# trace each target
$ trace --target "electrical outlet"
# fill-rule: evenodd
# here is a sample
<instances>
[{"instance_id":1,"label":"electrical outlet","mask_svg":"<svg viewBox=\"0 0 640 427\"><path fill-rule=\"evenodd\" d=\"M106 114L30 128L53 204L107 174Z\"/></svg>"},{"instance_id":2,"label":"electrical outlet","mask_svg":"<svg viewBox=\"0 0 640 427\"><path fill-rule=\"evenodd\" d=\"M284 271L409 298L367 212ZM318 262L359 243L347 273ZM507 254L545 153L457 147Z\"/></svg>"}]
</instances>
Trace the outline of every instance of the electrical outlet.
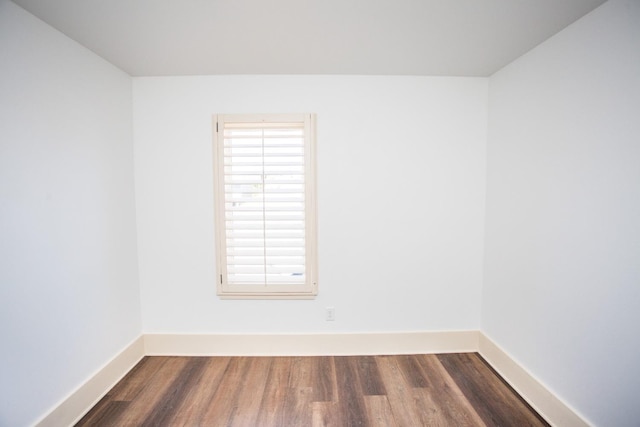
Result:
<instances>
[{"instance_id":1,"label":"electrical outlet","mask_svg":"<svg viewBox=\"0 0 640 427\"><path fill-rule=\"evenodd\" d=\"M335 308L333 307L326 307L326 321L335 321Z\"/></svg>"}]
</instances>

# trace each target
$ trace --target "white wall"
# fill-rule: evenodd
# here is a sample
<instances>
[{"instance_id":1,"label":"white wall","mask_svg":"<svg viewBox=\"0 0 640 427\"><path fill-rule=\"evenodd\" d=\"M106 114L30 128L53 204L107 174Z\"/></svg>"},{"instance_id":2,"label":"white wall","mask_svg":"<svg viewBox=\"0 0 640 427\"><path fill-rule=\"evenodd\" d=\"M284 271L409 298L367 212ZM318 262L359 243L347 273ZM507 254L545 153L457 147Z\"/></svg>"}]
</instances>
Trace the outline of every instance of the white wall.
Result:
<instances>
[{"instance_id":1,"label":"white wall","mask_svg":"<svg viewBox=\"0 0 640 427\"><path fill-rule=\"evenodd\" d=\"M22 426L35 422L140 334L141 328L137 273L132 134L131 78L7 0L0 0L0 396L0 426Z\"/></svg>"},{"instance_id":2,"label":"white wall","mask_svg":"<svg viewBox=\"0 0 640 427\"><path fill-rule=\"evenodd\" d=\"M485 282L483 287L482 330L563 399L597 426L633 426L640 420L640 332L640 123L640 2L633 0L611 0L490 78Z\"/></svg>"},{"instance_id":3,"label":"white wall","mask_svg":"<svg viewBox=\"0 0 640 427\"><path fill-rule=\"evenodd\" d=\"M459 330L479 328L484 208L487 79L470 78L289 76L214 76L208 77L180 77L134 78L134 120L138 237L144 332L151 333L295 333ZM272 113L303 112L318 113L319 296L314 301L274 301L220 300L215 294L215 261L213 219L211 118L214 113ZM324 321L325 306L336 307L336 322Z\"/></svg>"},{"instance_id":4,"label":"white wall","mask_svg":"<svg viewBox=\"0 0 640 427\"><path fill-rule=\"evenodd\" d=\"M634 327L640 323L640 142L640 12L637 0L612 0L490 78L488 106L486 78L287 76L244 76L140 78L132 79L6 0L0 0L0 339L0 425L22 425L34 422L143 331L153 333L280 333L481 330L595 425L632 425L640 416L634 397L640 392L640 341ZM318 114L319 228L320 296L314 301L222 301L215 296L211 138L212 113L313 112ZM482 284L485 201L485 157L488 111L489 127L484 288ZM142 299L142 327L137 279L136 250L139 256ZM324 307L335 306L337 322L324 322ZM133 158L137 196L134 207Z\"/></svg>"}]
</instances>

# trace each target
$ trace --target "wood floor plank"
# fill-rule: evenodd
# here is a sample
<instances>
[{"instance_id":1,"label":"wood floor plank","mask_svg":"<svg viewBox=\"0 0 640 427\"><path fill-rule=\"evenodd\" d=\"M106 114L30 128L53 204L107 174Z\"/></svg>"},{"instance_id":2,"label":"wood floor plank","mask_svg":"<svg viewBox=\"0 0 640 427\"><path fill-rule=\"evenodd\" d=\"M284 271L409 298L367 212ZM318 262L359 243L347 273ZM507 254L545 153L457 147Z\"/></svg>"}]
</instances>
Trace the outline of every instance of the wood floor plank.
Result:
<instances>
[{"instance_id":1,"label":"wood floor plank","mask_svg":"<svg viewBox=\"0 0 640 427\"><path fill-rule=\"evenodd\" d=\"M103 399L96 406L93 410L82 418L75 426L91 426L114 427L121 425L120 419L127 409L131 402L119 401L115 401Z\"/></svg>"},{"instance_id":2,"label":"wood floor plank","mask_svg":"<svg viewBox=\"0 0 640 427\"><path fill-rule=\"evenodd\" d=\"M269 370L267 381L256 420L256 425L265 426L279 426L284 425L285 417L285 405L289 391L289 381L292 358L284 357L274 357Z\"/></svg>"},{"instance_id":3,"label":"wood floor plank","mask_svg":"<svg viewBox=\"0 0 640 427\"><path fill-rule=\"evenodd\" d=\"M312 390L310 387L290 387L287 391L282 418L283 422L281 425L303 426L307 426L311 424L312 418L311 406Z\"/></svg>"},{"instance_id":4,"label":"wood floor plank","mask_svg":"<svg viewBox=\"0 0 640 427\"><path fill-rule=\"evenodd\" d=\"M333 357L323 356L311 357L312 365L312 373L311 384L313 388L312 402L326 402L337 401L337 388L334 365Z\"/></svg>"},{"instance_id":5,"label":"wood floor plank","mask_svg":"<svg viewBox=\"0 0 640 427\"><path fill-rule=\"evenodd\" d=\"M92 426L90 425L100 424L99 420L103 418L109 404L112 403L110 392L109 392L88 411L75 425L77 427Z\"/></svg>"},{"instance_id":6,"label":"wood floor plank","mask_svg":"<svg viewBox=\"0 0 640 427\"><path fill-rule=\"evenodd\" d=\"M224 375L219 385L203 415L202 421L202 425L213 426L227 426L234 415L236 408L236 403L241 390L241 384L250 363L249 359L245 357L234 357L229 362L225 370Z\"/></svg>"},{"instance_id":7,"label":"wood floor plank","mask_svg":"<svg viewBox=\"0 0 640 427\"><path fill-rule=\"evenodd\" d=\"M256 421L262 398L266 384L270 366L272 362L270 358L258 357L248 358L249 362L245 376L242 382L236 403L236 409L230 418L229 425L240 427L252 427L257 425Z\"/></svg>"},{"instance_id":8,"label":"wood floor plank","mask_svg":"<svg viewBox=\"0 0 640 427\"><path fill-rule=\"evenodd\" d=\"M289 377L289 385L285 399L284 414L284 420L290 425L309 426L312 421L311 405L313 396L312 381L312 372L313 364L311 358L307 357L293 357L291 364L291 373Z\"/></svg>"},{"instance_id":9,"label":"wood floor plank","mask_svg":"<svg viewBox=\"0 0 640 427\"><path fill-rule=\"evenodd\" d=\"M398 374L395 378L397 385L397 396L389 396L394 413L405 412L408 406L412 412L413 416L412 420L407 420L399 421L399 424L406 425L436 426L457 425L447 418L447 410L443 411L435 401L434 397L435 391L427 388L430 384L427 378L432 372L424 373L419 364L414 360L412 356L399 356L393 358L397 365ZM406 406L398 410L397 404L399 400Z\"/></svg>"},{"instance_id":10,"label":"wood floor plank","mask_svg":"<svg viewBox=\"0 0 640 427\"><path fill-rule=\"evenodd\" d=\"M376 356L376 360L383 383L384 382L387 393L387 398L389 402L396 424L401 427L411 427L424 425L421 420L416 408L411 385L407 382L400 369L397 358L393 356Z\"/></svg>"},{"instance_id":11,"label":"wood floor plank","mask_svg":"<svg viewBox=\"0 0 640 427\"><path fill-rule=\"evenodd\" d=\"M127 375L128 380L119 382L110 392L111 399L121 401L131 401L136 398L141 391L148 387L148 380L152 377L167 364L170 358L152 357L144 357Z\"/></svg>"},{"instance_id":12,"label":"wood floor plank","mask_svg":"<svg viewBox=\"0 0 640 427\"><path fill-rule=\"evenodd\" d=\"M188 359L185 365L182 369L175 377L172 382L158 401L156 405L156 409L147 417L141 425L143 427L150 427L175 424L173 420L176 414L176 410L180 407L187 397L192 389L197 383L207 363L207 359L203 357L194 357Z\"/></svg>"},{"instance_id":13,"label":"wood floor plank","mask_svg":"<svg viewBox=\"0 0 640 427\"><path fill-rule=\"evenodd\" d=\"M139 426L145 422L157 408L157 404L187 363L189 359L185 357L167 357L162 367L152 375L131 401L127 411L122 414L120 420L121 426Z\"/></svg>"},{"instance_id":14,"label":"wood floor plank","mask_svg":"<svg viewBox=\"0 0 640 427\"><path fill-rule=\"evenodd\" d=\"M414 388L413 393L415 404L421 421L420 425L445 427L449 426L464 427L481 427L485 426L484 422L477 416L472 416L467 412L460 409L460 403L458 402L451 406L443 406L440 398L431 391L425 388Z\"/></svg>"},{"instance_id":15,"label":"wood floor plank","mask_svg":"<svg viewBox=\"0 0 640 427\"><path fill-rule=\"evenodd\" d=\"M291 373L289 377L289 386L294 388L299 387L311 387L312 383L312 378L313 362L311 358L307 357L293 357L291 361Z\"/></svg>"},{"instance_id":16,"label":"wood floor plank","mask_svg":"<svg viewBox=\"0 0 640 427\"><path fill-rule=\"evenodd\" d=\"M119 421L119 417L124 416L124 411L116 415L113 411L113 407L128 408L131 401L143 390L148 386L148 379L154 376L156 372L164 366L169 359L163 358L144 357L126 376L127 380L118 382L75 426L92 426L96 425L103 426L115 425L119 422L124 424L125 420ZM109 405L113 402L120 402L113 405ZM109 412L107 415L101 412Z\"/></svg>"},{"instance_id":17,"label":"wood floor plank","mask_svg":"<svg viewBox=\"0 0 640 427\"><path fill-rule=\"evenodd\" d=\"M386 395L386 390L382 381L375 358L371 356L363 356L355 358L359 379L363 394L367 396L380 395Z\"/></svg>"},{"instance_id":18,"label":"wood floor plank","mask_svg":"<svg viewBox=\"0 0 640 427\"><path fill-rule=\"evenodd\" d=\"M339 427L343 425L340 420L338 402L330 402L323 401L319 402L312 402L312 427Z\"/></svg>"},{"instance_id":19,"label":"wood floor plank","mask_svg":"<svg viewBox=\"0 0 640 427\"><path fill-rule=\"evenodd\" d=\"M478 354L454 354L438 355L439 360L457 384L460 389L487 426L503 426L507 425L530 426L549 426L546 422L534 411L482 361Z\"/></svg>"},{"instance_id":20,"label":"wood floor plank","mask_svg":"<svg viewBox=\"0 0 640 427\"><path fill-rule=\"evenodd\" d=\"M415 363L413 366L417 369L424 380L425 387L415 389L418 396L422 396L421 402L430 402L430 406L422 411L433 411L432 416L435 422L442 425L471 426L481 426L485 424L435 355L416 355L411 356Z\"/></svg>"},{"instance_id":21,"label":"wood floor plank","mask_svg":"<svg viewBox=\"0 0 640 427\"><path fill-rule=\"evenodd\" d=\"M430 382L420 366L419 363L414 355L402 355L397 357L398 365L407 381L412 387L430 387Z\"/></svg>"},{"instance_id":22,"label":"wood floor plank","mask_svg":"<svg viewBox=\"0 0 640 427\"><path fill-rule=\"evenodd\" d=\"M206 366L196 384L194 384L188 395L176 409L176 414L173 420L174 426L195 426L204 425L203 419L205 412L218 389L221 381L231 358L227 357L209 357Z\"/></svg>"},{"instance_id":23,"label":"wood floor plank","mask_svg":"<svg viewBox=\"0 0 640 427\"><path fill-rule=\"evenodd\" d=\"M397 427L388 399L385 395L366 395L364 398L364 402L367 413L370 427Z\"/></svg>"},{"instance_id":24,"label":"wood floor plank","mask_svg":"<svg viewBox=\"0 0 640 427\"><path fill-rule=\"evenodd\" d=\"M338 397L340 417L345 426L363 426L367 425L367 413L364 405L363 392L360 386L360 381L358 376L357 361L357 357L347 357L343 356L334 358L339 395Z\"/></svg>"},{"instance_id":25,"label":"wood floor plank","mask_svg":"<svg viewBox=\"0 0 640 427\"><path fill-rule=\"evenodd\" d=\"M283 357L145 357L78 422L77 426L169 426L173 427L220 426L242 427L255 426L441 426L445 427L486 426L549 426L495 372L478 354L455 354L447 355Z\"/></svg>"}]
</instances>

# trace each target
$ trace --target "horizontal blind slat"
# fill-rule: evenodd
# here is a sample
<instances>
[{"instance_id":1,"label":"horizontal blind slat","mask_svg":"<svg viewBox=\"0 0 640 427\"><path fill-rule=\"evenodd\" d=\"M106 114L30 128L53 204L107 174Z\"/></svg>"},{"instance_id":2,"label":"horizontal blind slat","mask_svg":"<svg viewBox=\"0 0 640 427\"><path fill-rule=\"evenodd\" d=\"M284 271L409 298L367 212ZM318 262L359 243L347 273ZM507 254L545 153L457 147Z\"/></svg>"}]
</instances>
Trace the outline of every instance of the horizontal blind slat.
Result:
<instances>
[{"instance_id":1,"label":"horizontal blind slat","mask_svg":"<svg viewBox=\"0 0 640 427\"><path fill-rule=\"evenodd\" d=\"M262 211L264 210L268 212L281 212L294 211L292 212L299 211L303 211L299 208L295 207L270 207L266 208L251 206L247 207L243 206L232 206L226 208L228 212L234 213L235 212L251 212Z\"/></svg>"},{"instance_id":2,"label":"horizontal blind slat","mask_svg":"<svg viewBox=\"0 0 640 427\"><path fill-rule=\"evenodd\" d=\"M230 230L261 230L265 229L272 230L293 230L304 229L304 223L300 221L292 224L292 221L286 221L263 223L257 223L254 221L244 221L240 222L236 221L226 221L225 229Z\"/></svg>"},{"instance_id":3,"label":"horizontal blind slat","mask_svg":"<svg viewBox=\"0 0 640 427\"><path fill-rule=\"evenodd\" d=\"M262 283L266 284L285 283L305 283L306 228L305 223L305 123L224 122L223 127L223 157L224 219L225 229L227 273L229 283Z\"/></svg>"},{"instance_id":4,"label":"horizontal blind slat","mask_svg":"<svg viewBox=\"0 0 640 427\"><path fill-rule=\"evenodd\" d=\"M227 256L258 256L263 259L265 254L270 257L278 257L301 256L305 256L305 248L301 247L294 248L294 247L279 248L273 247L264 248L246 247L232 247L227 250Z\"/></svg>"}]
</instances>

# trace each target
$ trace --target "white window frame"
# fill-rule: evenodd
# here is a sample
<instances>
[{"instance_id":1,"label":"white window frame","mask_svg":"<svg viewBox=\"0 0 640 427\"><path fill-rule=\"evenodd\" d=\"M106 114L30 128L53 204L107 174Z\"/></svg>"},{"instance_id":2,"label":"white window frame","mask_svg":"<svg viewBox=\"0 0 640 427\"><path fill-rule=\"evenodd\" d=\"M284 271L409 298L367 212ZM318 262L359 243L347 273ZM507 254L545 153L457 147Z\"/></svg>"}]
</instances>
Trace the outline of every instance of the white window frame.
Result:
<instances>
[{"instance_id":1,"label":"white window frame","mask_svg":"<svg viewBox=\"0 0 640 427\"><path fill-rule=\"evenodd\" d=\"M217 294L224 299L314 299L318 291L317 268L316 193L316 157L315 114L222 114L213 116L213 145L215 230L217 262ZM304 128L304 271L302 283L234 283L228 273L230 269L227 255L228 249L228 239L227 222L229 214L226 207L227 197L225 190L225 144L224 129L239 124L261 124L303 123ZM264 254L265 278L266 282L267 258L267 250ZM263 213L263 231L268 228ZM261 179L266 183L267 174L263 174ZM262 190L264 195L268 192L263 185Z\"/></svg>"}]
</instances>

